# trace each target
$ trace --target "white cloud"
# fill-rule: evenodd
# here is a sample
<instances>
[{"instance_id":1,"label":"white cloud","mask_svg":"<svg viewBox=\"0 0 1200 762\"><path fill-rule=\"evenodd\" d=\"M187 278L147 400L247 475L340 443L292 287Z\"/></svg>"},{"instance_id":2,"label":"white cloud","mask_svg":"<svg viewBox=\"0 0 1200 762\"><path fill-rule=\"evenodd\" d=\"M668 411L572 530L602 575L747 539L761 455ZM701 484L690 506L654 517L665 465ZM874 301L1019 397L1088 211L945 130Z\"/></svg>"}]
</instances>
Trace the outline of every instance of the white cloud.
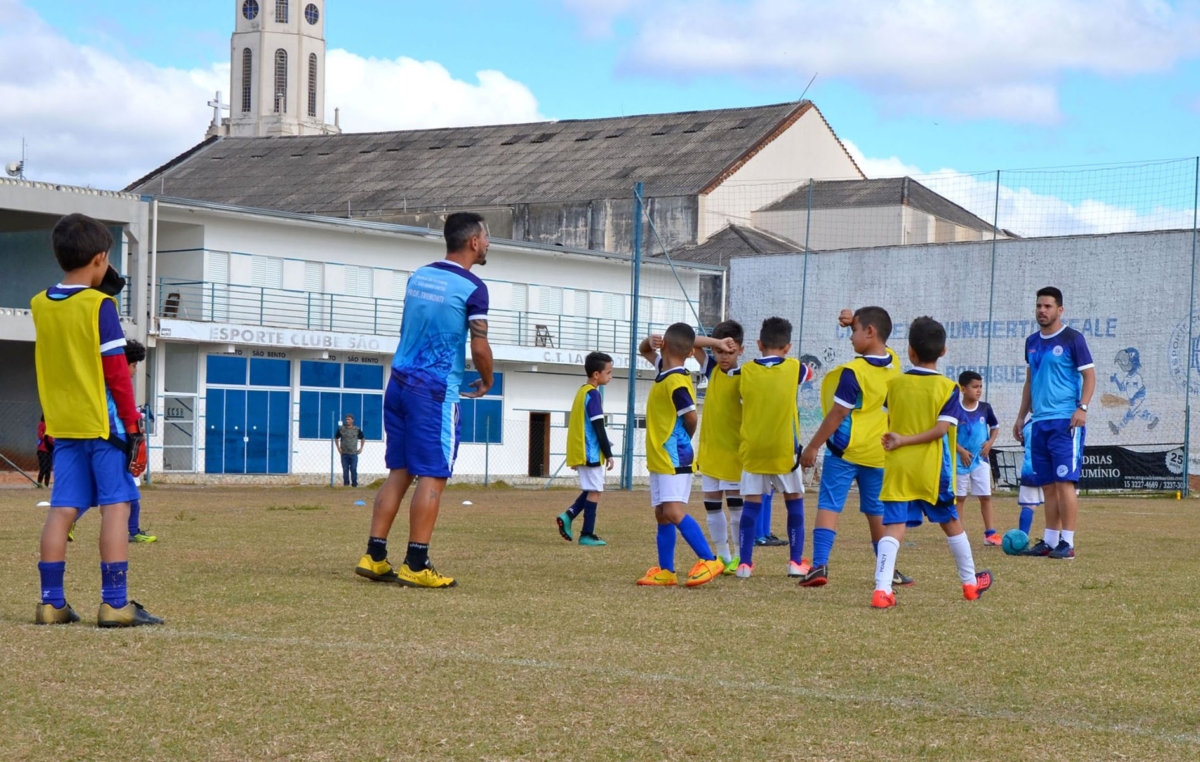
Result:
<instances>
[{"instance_id":1,"label":"white cloud","mask_svg":"<svg viewBox=\"0 0 1200 762\"><path fill-rule=\"evenodd\" d=\"M1176 8L1163 0L1027 0L999 3L988 0L844 0L836 4L815 0L665 0L635 9L602 0L563 0L580 17L585 29L610 26L622 13L637 29L622 65L641 74L679 76L725 73L793 78L799 90L815 70L824 78L848 80L865 88L893 108L933 107L944 113L969 118L999 118L1018 122L1049 123L1059 120L1057 82L1065 73L1083 71L1111 77L1167 71L1181 61L1200 56L1200 16L1194 3Z\"/></svg>"},{"instance_id":2,"label":"white cloud","mask_svg":"<svg viewBox=\"0 0 1200 762\"><path fill-rule=\"evenodd\" d=\"M624 14L638 6L637 0L563 0L564 4L580 17L585 35L592 39L610 36L613 31L613 23Z\"/></svg>"},{"instance_id":3,"label":"white cloud","mask_svg":"<svg viewBox=\"0 0 1200 762\"><path fill-rule=\"evenodd\" d=\"M191 70L157 66L86 45L72 43L16 0L0 0L0 163L19 158L21 136L29 142L27 178L104 188L119 188L201 141L213 113L205 104L219 89L229 98L229 65L227 60ZM528 88L496 71L479 72L475 83L454 79L440 64L403 58L392 60L366 59L342 50L328 51L327 120L332 121L333 107L341 107L341 125L346 132L542 120L535 98Z\"/></svg>"},{"instance_id":4,"label":"white cloud","mask_svg":"<svg viewBox=\"0 0 1200 762\"><path fill-rule=\"evenodd\" d=\"M922 174L921 170L914 165L907 164L898 157L894 156L883 158L872 158L866 157L856 144L845 138L840 138L843 145L859 167L868 178L884 178L908 176Z\"/></svg>"}]
</instances>

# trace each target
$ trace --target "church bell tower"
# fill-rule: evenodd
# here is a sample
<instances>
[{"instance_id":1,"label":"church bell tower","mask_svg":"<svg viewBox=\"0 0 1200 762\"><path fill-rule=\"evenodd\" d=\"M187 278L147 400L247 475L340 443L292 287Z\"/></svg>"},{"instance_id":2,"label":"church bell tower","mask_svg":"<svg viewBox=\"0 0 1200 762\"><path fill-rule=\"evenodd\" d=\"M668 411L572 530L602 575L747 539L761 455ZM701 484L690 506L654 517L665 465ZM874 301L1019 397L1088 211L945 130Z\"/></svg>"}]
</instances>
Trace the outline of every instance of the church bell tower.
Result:
<instances>
[{"instance_id":1,"label":"church bell tower","mask_svg":"<svg viewBox=\"0 0 1200 762\"><path fill-rule=\"evenodd\" d=\"M210 133L242 137L317 135L340 133L339 127L324 123L325 65L324 0L235 0L236 24L231 43L230 116L216 129L210 129Z\"/></svg>"}]
</instances>

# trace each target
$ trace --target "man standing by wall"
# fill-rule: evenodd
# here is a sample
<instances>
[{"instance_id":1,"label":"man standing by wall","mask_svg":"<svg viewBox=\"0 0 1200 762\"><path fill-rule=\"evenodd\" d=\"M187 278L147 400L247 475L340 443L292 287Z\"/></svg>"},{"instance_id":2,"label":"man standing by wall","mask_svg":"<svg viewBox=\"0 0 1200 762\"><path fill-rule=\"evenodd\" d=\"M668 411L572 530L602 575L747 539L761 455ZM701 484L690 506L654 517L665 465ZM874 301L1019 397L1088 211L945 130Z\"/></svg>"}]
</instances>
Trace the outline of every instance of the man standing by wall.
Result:
<instances>
[{"instance_id":1,"label":"man standing by wall","mask_svg":"<svg viewBox=\"0 0 1200 762\"><path fill-rule=\"evenodd\" d=\"M1044 287L1037 292L1035 317L1041 329L1026 339L1025 353L1029 368L1022 394L1021 406L1013 427L1014 437L1024 444L1022 426L1027 413L1033 412L1030 448L1033 472L1032 486L1044 486L1046 527L1043 540L1027 550L1025 554L1061 559L1074 559L1074 538L1078 506L1076 491L1083 460L1087 412L1095 387L1094 364L1084 337L1062 322L1063 294L1057 287Z\"/></svg>"},{"instance_id":2,"label":"man standing by wall","mask_svg":"<svg viewBox=\"0 0 1200 762\"><path fill-rule=\"evenodd\" d=\"M482 397L493 385L493 360L488 338L488 289L470 270L474 265L485 265L489 242L484 218L474 213L453 213L447 218L443 230L447 253L445 259L417 269L409 279L405 296L400 338L384 400L387 480L375 497L367 551L354 571L373 581L394 582L410 587L443 588L455 586L455 579L438 573L429 562L429 545L439 509L442 492L454 466L461 424L458 407L460 397ZM407 490L415 479L418 483L410 507L409 540L405 560L397 570L387 561L387 536ZM473 391L459 395L464 367L464 349L469 329L473 365L480 378L471 384Z\"/></svg>"},{"instance_id":3,"label":"man standing by wall","mask_svg":"<svg viewBox=\"0 0 1200 762\"><path fill-rule=\"evenodd\" d=\"M358 457L362 453L365 441L361 427L354 426L354 415L347 414L342 425L338 427L335 436L338 450L341 456L344 486L358 487L358 475L357 471Z\"/></svg>"}]
</instances>

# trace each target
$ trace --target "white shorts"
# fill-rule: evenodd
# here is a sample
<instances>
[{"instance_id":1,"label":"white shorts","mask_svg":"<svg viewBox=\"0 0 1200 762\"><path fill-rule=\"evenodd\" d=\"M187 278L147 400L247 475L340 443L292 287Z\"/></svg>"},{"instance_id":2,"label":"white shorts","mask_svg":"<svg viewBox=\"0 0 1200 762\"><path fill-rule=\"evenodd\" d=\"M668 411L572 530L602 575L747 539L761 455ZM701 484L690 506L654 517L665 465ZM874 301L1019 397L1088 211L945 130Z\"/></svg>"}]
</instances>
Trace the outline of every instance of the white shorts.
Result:
<instances>
[{"instance_id":1,"label":"white shorts","mask_svg":"<svg viewBox=\"0 0 1200 762\"><path fill-rule=\"evenodd\" d=\"M741 482L743 495L759 495L770 494L772 485L777 492L792 494L803 494L805 490L802 470L798 467L787 474L777 475L751 474L743 471Z\"/></svg>"},{"instance_id":2,"label":"white shorts","mask_svg":"<svg viewBox=\"0 0 1200 762\"><path fill-rule=\"evenodd\" d=\"M1044 495L1042 487L1026 486L1020 486L1018 494L1018 504L1024 506L1032 506L1039 505L1044 503Z\"/></svg>"},{"instance_id":3,"label":"white shorts","mask_svg":"<svg viewBox=\"0 0 1200 762\"><path fill-rule=\"evenodd\" d=\"M979 497L992 495L991 474L990 465L974 469L965 475L961 474L956 474L956 495L961 498L969 495Z\"/></svg>"},{"instance_id":4,"label":"white shorts","mask_svg":"<svg viewBox=\"0 0 1200 762\"><path fill-rule=\"evenodd\" d=\"M594 492L603 492L605 483L605 466L584 466L580 466L576 469L580 486L583 491Z\"/></svg>"},{"instance_id":5,"label":"white shorts","mask_svg":"<svg viewBox=\"0 0 1200 762\"><path fill-rule=\"evenodd\" d=\"M668 474L650 473L649 480L652 506L657 508L660 504L671 502L688 503L693 480L693 474Z\"/></svg>"},{"instance_id":6,"label":"white shorts","mask_svg":"<svg viewBox=\"0 0 1200 762\"><path fill-rule=\"evenodd\" d=\"M707 493L711 492L726 491L732 491L736 492L740 491L740 483L736 481L728 481L719 479L706 475L702 475L702 490Z\"/></svg>"}]
</instances>

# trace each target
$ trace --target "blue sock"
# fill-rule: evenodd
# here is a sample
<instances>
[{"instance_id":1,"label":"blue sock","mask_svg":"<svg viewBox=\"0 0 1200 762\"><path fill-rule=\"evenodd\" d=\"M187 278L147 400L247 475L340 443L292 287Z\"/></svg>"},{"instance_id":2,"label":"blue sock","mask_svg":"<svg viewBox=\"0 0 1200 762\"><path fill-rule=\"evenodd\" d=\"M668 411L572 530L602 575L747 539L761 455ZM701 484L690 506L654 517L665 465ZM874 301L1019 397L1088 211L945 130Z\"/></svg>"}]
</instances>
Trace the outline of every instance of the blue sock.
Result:
<instances>
[{"instance_id":1,"label":"blue sock","mask_svg":"<svg viewBox=\"0 0 1200 762\"><path fill-rule=\"evenodd\" d=\"M877 557L878 555L878 547L879 543L876 541L872 541L873 551L875 556Z\"/></svg>"},{"instance_id":2,"label":"blue sock","mask_svg":"<svg viewBox=\"0 0 1200 762\"><path fill-rule=\"evenodd\" d=\"M772 515L772 504L773 492L762 495L762 508L757 528L757 537L767 537L771 535Z\"/></svg>"},{"instance_id":3,"label":"blue sock","mask_svg":"<svg viewBox=\"0 0 1200 762\"><path fill-rule=\"evenodd\" d=\"M985 531L985 537L990 537L996 534L996 530L994 529L988 529L986 530Z\"/></svg>"},{"instance_id":4,"label":"blue sock","mask_svg":"<svg viewBox=\"0 0 1200 762\"><path fill-rule=\"evenodd\" d=\"M658 557L658 565L662 569L674 572L675 568L674 560L676 540L676 528L674 524L658 524L657 535Z\"/></svg>"},{"instance_id":5,"label":"blue sock","mask_svg":"<svg viewBox=\"0 0 1200 762\"><path fill-rule=\"evenodd\" d=\"M588 501L584 501L584 521L581 535L589 535L594 534L597 506L597 502Z\"/></svg>"},{"instance_id":6,"label":"blue sock","mask_svg":"<svg viewBox=\"0 0 1200 762\"><path fill-rule=\"evenodd\" d=\"M752 565L753 550L755 540L758 536L758 521L762 507L762 503L748 497L743 502L743 511L739 529L739 545L740 563Z\"/></svg>"},{"instance_id":7,"label":"blue sock","mask_svg":"<svg viewBox=\"0 0 1200 762\"><path fill-rule=\"evenodd\" d=\"M1019 527L1022 532L1029 533L1031 529L1034 516L1034 507L1021 506L1019 522Z\"/></svg>"},{"instance_id":8,"label":"blue sock","mask_svg":"<svg viewBox=\"0 0 1200 762\"><path fill-rule=\"evenodd\" d=\"M820 528L815 528L813 534L813 567L827 565L829 558L836 536L836 531L830 529Z\"/></svg>"},{"instance_id":9,"label":"blue sock","mask_svg":"<svg viewBox=\"0 0 1200 762\"><path fill-rule=\"evenodd\" d=\"M583 512L588 492L582 491L575 501L566 511L570 518L573 519L579 516Z\"/></svg>"},{"instance_id":10,"label":"blue sock","mask_svg":"<svg viewBox=\"0 0 1200 762\"><path fill-rule=\"evenodd\" d=\"M103 602L114 608L123 608L128 604L127 589L128 561L125 562L101 563L102 588L101 592Z\"/></svg>"},{"instance_id":11,"label":"blue sock","mask_svg":"<svg viewBox=\"0 0 1200 762\"><path fill-rule=\"evenodd\" d=\"M130 510L128 522L128 532L131 537L139 533L140 529L140 500L134 499L130 504Z\"/></svg>"},{"instance_id":12,"label":"blue sock","mask_svg":"<svg viewBox=\"0 0 1200 762\"><path fill-rule=\"evenodd\" d=\"M787 511L787 529L790 548L790 560L798 564L802 562L802 558L804 543L804 501L802 497L792 500L785 500Z\"/></svg>"},{"instance_id":13,"label":"blue sock","mask_svg":"<svg viewBox=\"0 0 1200 762\"><path fill-rule=\"evenodd\" d=\"M699 523L691 515L685 515L678 525L679 532L701 560L711 561L716 558Z\"/></svg>"},{"instance_id":14,"label":"blue sock","mask_svg":"<svg viewBox=\"0 0 1200 762\"><path fill-rule=\"evenodd\" d=\"M57 608L61 608L66 605L64 589L65 561L59 562L38 562L38 568L41 580L42 596L42 603L50 604Z\"/></svg>"}]
</instances>

